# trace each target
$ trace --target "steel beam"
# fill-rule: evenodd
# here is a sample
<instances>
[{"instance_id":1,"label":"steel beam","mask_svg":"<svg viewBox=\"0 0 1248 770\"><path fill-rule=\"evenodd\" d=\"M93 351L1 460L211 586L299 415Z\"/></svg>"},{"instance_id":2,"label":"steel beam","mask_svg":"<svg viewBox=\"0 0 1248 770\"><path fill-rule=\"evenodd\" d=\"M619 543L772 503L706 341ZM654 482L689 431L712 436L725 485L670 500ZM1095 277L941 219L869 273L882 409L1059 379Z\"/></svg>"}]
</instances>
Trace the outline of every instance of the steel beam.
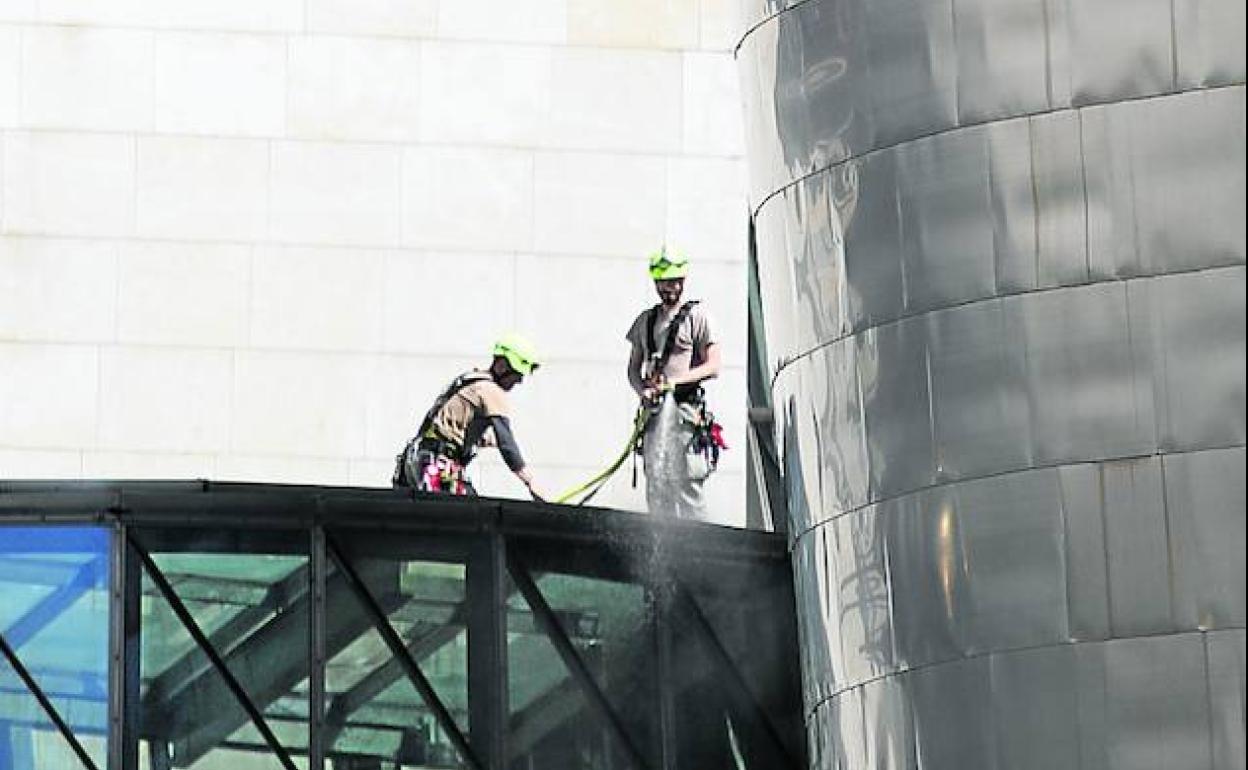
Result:
<instances>
[{"instance_id":1,"label":"steel beam","mask_svg":"<svg viewBox=\"0 0 1248 770\"><path fill-rule=\"evenodd\" d=\"M766 766L800 770L801 764L792 755L769 718L766 709L759 703L692 594L678 584L673 584L673 607L679 613L679 617L701 643L718 675L716 679L725 689L736 714L758 739L767 756Z\"/></svg>"},{"instance_id":2,"label":"steel beam","mask_svg":"<svg viewBox=\"0 0 1248 770\"><path fill-rule=\"evenodd\" d=\"M148 574L187 631L210 659L214 668L262 736L272 752L286 770L297 770L289 754L269 728L261 713L225 663L213 648L207 637L202 631L152 558L131 540L131 544L138 554Z\"/></svg>"},{"instance_id":3,"label":"steel beam","mask_svg":"<svg viewBox=\"0 0 1248 770\"><path fill-rule=\"evenodd\" d=\"M373 625L418 692L449 739L460 753L461 758L473 770L487 770L458 727L453 717L437 696L431 684L409 654L402 640L394 630L389 621L386 612L373 596L350 563L327 533L326 538L327 553L334 562L358 600L372 620Z\"/></svg>"},{"instance_id":4,"label":"steel beam","mask_svg":"<svg viewBox=\"0 0 1248 770\"><path fill-rule=\"evenodd\" d=\"M7 659L10 666L25 685L30 694L36 699L40 706L87 770L99 770L97 766L49 699L2 635L0 635L0 655Z\"/></svg>"},{"instance_id":5,"label":"steel beam","mask_svg":"<svg viewBox=\"0 0 1248 770\"><path fill-rule=\"evenodd\" d=\"M646 770L648 764L627 733L622 722L599 687L568 637L560 626L556 616L542 595L525 567L513 554L509 554L507 562L512 579L528 603L535 617L551 642L574 680L585 695L591 711L614 738L631 765L637 770Z\"/></svg>"}]
</instances>

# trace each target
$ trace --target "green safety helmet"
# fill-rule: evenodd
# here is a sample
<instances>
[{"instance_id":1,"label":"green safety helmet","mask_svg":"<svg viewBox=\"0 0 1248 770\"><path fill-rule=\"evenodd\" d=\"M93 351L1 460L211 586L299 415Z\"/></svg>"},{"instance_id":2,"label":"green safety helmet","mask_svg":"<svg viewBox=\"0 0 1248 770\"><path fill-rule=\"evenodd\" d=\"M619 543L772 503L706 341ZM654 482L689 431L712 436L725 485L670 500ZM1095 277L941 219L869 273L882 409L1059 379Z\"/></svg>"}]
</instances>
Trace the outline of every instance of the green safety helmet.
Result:
<instances>
[{"instance_id":1,"label":"green safety helmet","mask_svg":"<svg viewBox=\"0 0 1248 770\"><path fill-rule=\"evenodd\" d=\"M534 346L526 338L514 333L507 333L496 342L493 348L493 355L505 358L512 369L522 375L529 375L540 366Z\"/></svg>"},{"instance_id":2,"label":"green safety helmet","mask_svg":"<svg viewBox=\"0 0 1248 770\"><path fill-rule=\"evenodd\" d=\"M654 281L684 278L688 275L688 259L685 255L664 246L649 255L649 275Z\"/></svg>"}]
</instances>

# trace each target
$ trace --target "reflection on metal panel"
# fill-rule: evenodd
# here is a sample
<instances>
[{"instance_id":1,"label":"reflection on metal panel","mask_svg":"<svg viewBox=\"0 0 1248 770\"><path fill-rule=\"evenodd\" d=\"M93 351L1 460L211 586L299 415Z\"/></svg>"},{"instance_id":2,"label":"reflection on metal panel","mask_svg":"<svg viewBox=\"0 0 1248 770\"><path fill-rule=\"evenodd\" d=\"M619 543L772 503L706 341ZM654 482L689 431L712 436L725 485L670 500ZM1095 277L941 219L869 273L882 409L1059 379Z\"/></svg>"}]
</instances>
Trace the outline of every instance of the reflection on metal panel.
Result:
<instances>
[{"instance_id":1,"label":"reflection on metal panel","mask_svg":"<svg viewBox=\"0 0 1248 770\"><path fill-rule=\"evenodd\" d=\"M1245 3L1216 0L1174 0L1174 13L1178 87L1187 88L1243 83L1245 79Z\"/></svg>"},{"instance_id":2,"label":"reflection on metal panel","mask_svg":"<svg viewBox=\"0 0 1248 770\"><path fill-rule=\"evenodd\" d=\"M963 621L968 598L967 575L954 497L948 490L939 489L883 503L881 509L886 524L887 550L897 662L901 666L912 668L960 657L965 651Z\"/></svg>"},{"instance_id":3,"label":"reflection on metal panel","mask_svg":"<svg viewBox=\"0 0 1248 770\"><path fill-rule=\"evenodd\" d=\"M794 551L805 613L805 667L809 733L819 768L1244 768L1244 686L1245 204L1244 6L1238 0L743 0L751 27L737 53L746 92L752 194L779 440L784 446Z\"/></svg>"},{"instance_id":4,"label":"reflection on metal panel","mask_svg":"<svg viewBox=\"0 0 1248 770\"><path fill-rule=\"evenodd\" d=\"M870 453L873 497L882 499L930 485L934 480L934 452L929 397L929 382L924 325L919 321L908 319L897 323L874 328L858 336L858 363L867 431L868 449Z\"/></svg>"},{"instance_id":5,"label":"reflection on metal panel","mask_svg":"<svg viewBox=\"0 0 1248 770\"><path fill-rule=\"evenodd\" d=\"M937 446L937 475L943 479L966 478L1033 465L1030 411L1027 390L1025 349L1017 343L1019 332L1012 327L1017 317L1005 314L1002 302L995 300L927 315L932 386L932 408Z\"/></svg>"},{"instance_id":6,"label":"reflection on metal panel","mask_svg":"<svg viewBox=\"0 0 1248 770\"><path fill-rule=\"evenodd\" d=\"M1176 621L1181 628L1243 628L1245 624L1245 572L1242 567L1245 532L1245 451L1243 447L1165 456L1162 461L1165 486L1165 499L1173 574Z\"/></svg>"},{"instance_id":7,"label":"reflection on metal panel","mask_svg":"<svg viewBox=\"0 0 1248 770\"><path fill-rule=\"evenodd\" d=\"M865 3L869 44L867 48L875 141L882 146L954 126L956 120L957 97L956 92L957 71L954 43L952 0L875 0Z\"/></svg>"},{"instance_id":8,"label":"reflection on metal panel","mask_svg":"<svg viewBox=\"0 0 1248 770\"><path fill-rule=\"evenodd\" d=\"M1170 1L1166 0L1099 0L1068 3L1070 11L1068 32L1071 38L1071 46L1073 103L1079 104L1122 99L1141 94L1160 93L1171 89L1173 84Z\"/></svg>"},{"instance_id":9,"label":"reflection on metal panel","mask_svg":"<svg viewBox=\"0 0 1248 770\"><path fill-rule=\"evenodd\" d=\"M1144 342L1128 328L1126 287L1121 284L1105 283L1059 291L1041 292L1005 300L1006 314L1020 314L1028 367L1028 385L1036 459L1041 463L1064 462L1148 453L1154 446L1153 396L1142 363Z\"/></svg>"},{"instance_id":10,"label":"reflection on metal panel","mask_svg":"<svg viewBox=\"0 0 1248 770\"><path fill-rule=\"evenodd\" d=\"M1133 299L1139 294L1141 303L1152 312L1155 357L1160 359L1153 373L1162 413L1160 447L1165 451L1178 451L1245 444L1245 268L1233 268L1159 277L1150 281L1129 284Z\"/></svg>"},{"instance_id":11,"label":"reflection on metal panel","mask_svg":"<svg viewBox=\"0 0 1248 770\"><path fill-rule=\"evenodd\" d=\"M1241 770L1245 767L1245 733L1244 729L1245 697L1245 631L1241 628L1224 631L1215 631L1205 635L1208 660L1208 682L1212 715L1212 749L1213 767Z\"/></svg>"},{"instance_id":12,"label":"reflection on metal panel","mask_svg":"<svg viewBox=\"0 0 1248 770\"><path fill-rule=\"evenodd\" d=\"M1160 461L1153 457L1107 463L1102 467L1100 480L1106 531L1107 564L1112 636L1118 637L1173 632L1169 576L1170 570Z\"/></svg>"},{"instance_id":13,"label":"reflection on metal panel","mask_svg":"<svg viewBox=\"0 0 1248 770\"><path fill-rule=\"evenodd\" d=\"M903 306L903 282L901 276L902 234L897 182L897 157L895 153L883 152L844 164L853 171L857 194L838 203L838 216L845 234L844 254L849 295L851 321L856 329L868 324L878 324L900 317Z\"/></svg>"},{"instance_id":14,"label":"reflection on metal panel","mask_svg":"<svg viewBox=\"0 0 1248 770\"><path fill-rule=\"evenodd\" d=\"M835 570L836 577L834 606L838 612L834 620L839 627L842 653L845 663L845 679L855 683L879 677L894 670L892 626L886 565L884 527L876 509L868 508L836 519L826 527L831 563L828 568Z\"/></svg>"},{"instance_id":15,"label":"reflection on metal panel","mask_svg":"<svg viewBox=\"0 0 1248 770\"><path fill-rule=\"evenodd\" d=\"M1095 764L1081 764L1078 743L1079 716L1076 706L1076 675L1072 647L1061 645L990 656L992 709L998 737L997 746L1000 767L1009 770L1046 770L1050 768L1093 768Z\"/></svg>"},{"instance_id":16,"label":"reflection on metal panel","mask_svg":"<svg viewBox=\"0 0 1248 770\"><path fill-rule=\"evenodd\" d=\"M957 42L958 108L959 120L963 125L999 118L1043 111L1048 105L1046 60L1048 55L1045 37L1035 32L1045 26L1046 0L956 0L954 22Z\"/></svg>"},{"instance_id":17,"label":"reflection on metal panel","mask_svg":"<svg viewBox=\"0 0 1248 770\"><path fill-rule=\"evenodd\" d=\"M985 770L1008 770L996 761L996 719L993 709L990 678L990 659L985 656L922 668L906 675L912 694L915 711L914 720L918 765L923 770L943 768L981 768Z\"/></svg>"},{"instance_id":18,"label":"reflection on metal panel","mask_svg":"<svg viewBox=\"0 0 1248 770\"><path fill-rule=\"evenodd\" d=\"M826 504L820 518L855 509L868 499L869 481L869 461L866 446L865 421L858 378L858 366L853 339L847 338L814 351L809 359L812 394L824 432L823 451L819 459L825 474L824 492Z\"/></svg>"},{"instance_id":19,"label":"reflection on metal panel","mask_svg":"<svg viewBox=\"0 0 1248 770\"><path fill-rule=\"evenodd\" d=\"M971 129L918 140L898 148L905 301L906 312L914 313L992 296L995 291L992 221L989 208L986 131Z\"/></svg>"},{"instance_id":20,"label":"reflection on metal panel","mask_svg":"<svg viewBox=\"0 0 1248 770\"><path fill-rule=\"evenodd\" d=\"M1057 475L1051 468L1032 472L991 477L957 485L957 504L969 590L969 605L964 614L967 625L967 651L971 653L1058 643L1067 639L1067 586L1063 568L1065 546Z\"/></svg>"},{"instance_id":21,"label":"reflection on metal panel","mask_svg":"<svg viewBox=\"0 0 1248 770\"><path fill-rule=\"evenodd\" d=\"M1006 294L1037 288L1037 266L1038 214L1036 186L1033 181L1031 121L1026 118L993 123L987 126L989 191L992 214L994 255L997 292Z\"/></svg>"},{"instance_id":22,"label":"reflection on metal panel","mask_svg":"<svg viewBox=\"0 0 1248 770\"><path fill-rule=\"evenodd\" d=\"M1184 634L1171 636L1124 639L1105 642L1106 698L1106 721L1109 767L1113 770L1203 770L1210 767L1210 719L1203 634Z\"/></svg>"},{"instance_id":23,"label":"reflection on metal panel","mask_svg":"<svg viewBox=\"0 0 1248 770\"><path fill-rule=\"evenodd\" d=\"M906 678L893 676L868 683L862 687L865 724L865 740L867 760L862 766L884 770L905 770L916 767L913 713L910 706L910 688Z\"/></svg>"},{"instance_id":24,"label":"reflection on metal panel","mask_svg":"<svg viewBox=\"0 0 1248 770\"><path fill-rule=\"evenodd\" d=\"M1108 639L1110 631L1110 614L1105 517L1102 512L1102 485L1099 465L1080 464L1061 467L1059 473L1066 547L1065 561L1068 586L1068 617L1070 637L1072 641L1091 641Z\"/></svg>"}]
</instances>

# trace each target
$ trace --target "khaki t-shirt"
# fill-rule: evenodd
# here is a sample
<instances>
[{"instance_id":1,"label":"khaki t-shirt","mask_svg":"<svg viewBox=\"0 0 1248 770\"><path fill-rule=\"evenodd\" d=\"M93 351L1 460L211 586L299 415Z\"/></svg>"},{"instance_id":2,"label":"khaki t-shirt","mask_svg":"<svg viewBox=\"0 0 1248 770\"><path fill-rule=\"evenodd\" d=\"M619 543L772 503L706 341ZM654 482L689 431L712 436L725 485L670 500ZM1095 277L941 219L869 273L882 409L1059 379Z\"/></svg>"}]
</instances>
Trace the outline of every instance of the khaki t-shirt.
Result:
<instances>
[{"instance_id":1,"label":"khaki t-shirt","mask_svg":"<svg viewBox=\"0 0 1248 770\"><path fill-rule=\"evenodd\" d=\"M704 362L707 346L719 342L713 330L713 322L700 301L691 308L678 331L671 354L663 372L668 379L681 375ZM679 306L669 309L660 305L651 343L645 344L650 309L645 310L635 319L626 336L635 348L640 347L644 356L654 352L661 352L671 321L679 311Z\"/></svg>"},{"instance_id":2,"label":"khaki t-shirt","mask_svg":"<svg viewBox=\"0 0 1248 770\"><path fill-rule=\"evenodd\" d=\"M475 419L487 419L491 417L509 417L510 410L506 392L489 377L488 373L480 372L484 377L465 386L453 395L433 419L433 426L443 438L461 446L469 426ZM480 444L484 446L495 446L495 441L492 429L486 429ZM470 451L472 447L464 447Z\"/></svg>"}]
</instances>

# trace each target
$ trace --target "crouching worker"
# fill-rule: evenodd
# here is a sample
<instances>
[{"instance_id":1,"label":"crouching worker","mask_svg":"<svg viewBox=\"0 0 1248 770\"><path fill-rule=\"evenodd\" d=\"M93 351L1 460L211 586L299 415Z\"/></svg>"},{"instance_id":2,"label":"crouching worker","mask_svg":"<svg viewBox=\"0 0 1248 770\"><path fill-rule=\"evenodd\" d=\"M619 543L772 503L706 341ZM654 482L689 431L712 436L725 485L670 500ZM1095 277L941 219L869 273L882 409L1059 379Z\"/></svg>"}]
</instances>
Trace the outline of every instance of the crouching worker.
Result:
<instances>
[{"instance_id":1,"label":"crouching worker","mask_svg":"<svg viewBox=\"0 0 1248 770\"><path fill-rule=\"evenodd\" d=\"M475 490L464 474L479 447L497 447L508 467L537 500L545 500L523 458L510 426L507 392L539 367L532 345L518 335L507 334L494 345L492 362L487 370L474 369L458 376L442 393L425 416L418 431L397 457L392 482L394 487L458 495L476 495Z\"/></svg>"}]
</instances>

